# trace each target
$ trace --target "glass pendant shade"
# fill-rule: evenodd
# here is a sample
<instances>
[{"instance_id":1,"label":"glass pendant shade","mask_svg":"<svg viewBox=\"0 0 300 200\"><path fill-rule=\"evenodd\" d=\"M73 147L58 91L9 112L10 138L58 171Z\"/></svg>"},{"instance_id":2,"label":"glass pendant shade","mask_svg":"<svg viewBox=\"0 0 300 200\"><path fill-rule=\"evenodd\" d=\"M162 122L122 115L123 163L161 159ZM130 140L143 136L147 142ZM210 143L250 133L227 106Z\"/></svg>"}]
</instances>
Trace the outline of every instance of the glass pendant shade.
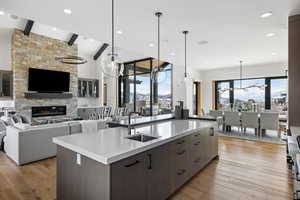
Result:
<instances>
[{"instance_id":1,"label":"glass pendant shade","mask_svg":"<svg viewBox=\"0 0 300 200\"><path fill-rule=\"evenodd\" d=\"M123 63L122 62L118 56L116 55L112 57L111 54L108 54L103 63L101 68L104 75L104 76L113 78L117 78L118 76L122 76L123 74L124 69L124 65L119 63Z\"/></svg>"},{"instance_id":2,"label":"glass pendant shade","mask_svg":"<svg viewBox=\"0 0 300 200\"><path fill-rule=\"evenodd\" d=\"M156 76L156 79L157 83L161 83L166 81L167 76L165 71L159 71Z\"/></svg>"}]
</instances>

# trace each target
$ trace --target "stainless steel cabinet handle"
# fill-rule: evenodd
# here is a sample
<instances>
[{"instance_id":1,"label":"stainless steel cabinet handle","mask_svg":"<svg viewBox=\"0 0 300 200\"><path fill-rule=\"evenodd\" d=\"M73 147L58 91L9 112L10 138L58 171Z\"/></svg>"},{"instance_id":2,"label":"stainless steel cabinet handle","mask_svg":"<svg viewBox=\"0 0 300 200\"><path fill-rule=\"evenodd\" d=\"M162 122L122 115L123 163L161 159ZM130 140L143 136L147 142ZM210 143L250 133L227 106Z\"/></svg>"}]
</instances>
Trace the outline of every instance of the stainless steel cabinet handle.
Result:
<instances>
[{"instance_id":1,"label":"stainless steel cabinet handle","mask_svg":"<svg viewBox=\"0 0 300 200\"><path fill-rule=\"evenodd\" d=\"M177 153L177 155L181 155L185 153L187 151L184 150L182 151Z\"/></svg>"},{"instance_id":2,"label":"stainless steel cabinet handle","mask_svg":"<svg viewBox=\"0 0 300 200\"><path fill-rule=\"evenodd\" d=\"M180 175L184 174L186 171L187 170L183 169L181 170L176 174Z\"/></svg>"},{"instance_id":3,"label":"stainless steel cabinet handle","mask_svg":"<svg viewBox=\"0 0 300 200\"><path fill-rule=\"evenodd\" d=\"M136 161L130 164L125 165L126 168L131 167L139 163L141 161L136 160Z\"/></svg>"},{"instance_id":4,"label":"stainless steel cabinet handle","mask_svg":"<svg viewBox=\"0 0 300 200\"><path fill-rule=\"evenodd\" d=\"M193 144L196 146L197 146L201 143L200 142L200 141L197 142Z\"/></svg>"},{"instance_id":5,"label":"stainless steel cabinet handle","mask_svg":"<svg viewBox=\"0 0 300 200\"><path fill-rule=\"evenodd\" d=\"M178 144L182 144L186 142L183 140L179 142L176 143Z\"/></svg>"},{"instance_id":6,"label":"stainless steel cabinet handle","mask_svg":"<svg viewBox=\"0 0 300 200\"><path fill-rule=\"evenodd\" d=\"M210 128L210 136L214 136L214 128Z\"/></svg>"},{"instance_id":7,"label":"stainless steel cabinet handle","mask_svg":"<svg viewBox=\"0 0 300 200\"><path fill-rule=\"evenodd\" d=\"M149 162L148 168L149 170L152 169L152 155L150 154L148 154L148 158Z\"/></svg>"}]
</instances>

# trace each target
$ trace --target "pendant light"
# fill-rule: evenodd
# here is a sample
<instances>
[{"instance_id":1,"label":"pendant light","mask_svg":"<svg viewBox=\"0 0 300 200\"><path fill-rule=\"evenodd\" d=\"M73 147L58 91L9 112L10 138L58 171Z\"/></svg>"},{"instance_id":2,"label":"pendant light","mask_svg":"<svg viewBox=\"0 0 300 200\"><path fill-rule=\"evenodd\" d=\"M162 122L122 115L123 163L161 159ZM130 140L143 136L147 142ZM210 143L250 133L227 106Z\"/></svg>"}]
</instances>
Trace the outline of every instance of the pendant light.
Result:
<instances>
[{"instance_id":1,"label":"pendant light","mask_svg":"<svg viewBox=\"0 0 300 200\"><path fill-rule=\"evenodd\" d=\"M185 81L188 77L187 70L187 33L188 35L189 31L184 30L186 31L181 32L184 34L184 38L185 48L184 46L185 50L185 64L184 71L185 69L184 76Z\"/></svg>"},{"instance_id":2,"label":"pendant light","mask_svg":"<svg viewBox=\"0 0 300 200\"><path fill-rule=\"evenodd\" d=\"M103 73L104 75L109 77L116 78L119 76L123 75L123 71L124 69L123 64L118 64L121 63L120 59L117 53L116 54L115 41L115 16L114 4L114 0L112 0L112 22L111 26L112 30L111 40L112 38L111 45L111 51L107 56L106 60L102 69L103 69Z\"/></svg>"},{"instance_id":3,"label":"pendant light","mask_svg":"<svg viewBox=\"0 0 300 200\"><path fill-rule=\"evenodd\" d=\"M166 78L166 73L164 72L164 68L161 68L160 63L160 19L163 14L162 12L156 12L155 15L157 17L158 23L158 38L157 55L157 66L153 67L151 73L151 78L154 82L158 83L163 82Z\"/></svg>"},{"instance_id":4,"label":"pendant light","mask_svg":"<svg viewBox=\"0 0 300 200\"><path fill-rule=\"evenodd\" d=\"M240 61L240 89L242 89L242 73L243 61Z\"/></svg>"}]
</instances>

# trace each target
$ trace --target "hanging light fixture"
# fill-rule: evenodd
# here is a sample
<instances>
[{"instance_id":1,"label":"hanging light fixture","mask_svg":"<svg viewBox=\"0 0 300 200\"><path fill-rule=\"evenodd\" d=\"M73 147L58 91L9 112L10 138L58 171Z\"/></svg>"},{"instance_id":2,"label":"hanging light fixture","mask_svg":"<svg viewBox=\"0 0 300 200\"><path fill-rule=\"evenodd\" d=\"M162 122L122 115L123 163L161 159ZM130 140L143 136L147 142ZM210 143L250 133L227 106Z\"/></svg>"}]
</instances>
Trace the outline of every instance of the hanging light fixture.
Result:
<instances>
[{"instance_id":1,"label":"hanging light fixture","mask_svg":"<svg viewBox=\"0 0 300 200\"><path fill-rule=\"evenodd\" d=\"M157 54L157 66L154 66L152 69L151 74L151 78L154 82L159 83L159 82L163 82L166 78L165 68L161 67L160 64L160 17L164 14L161 12L156 12L155 15L157 17L158 21L158 37Z\"/></svg>"},{"instance_id":2,"label":"hanging light fixture","mask_svg":"<svg viewBox=\"0 0 300 200\"><path fill-rule=\"evenodd\" d=\"M249 85L245 87L244 88L242 84L243 78L243 62L241 59L240 64L240 72L239 83L240 81L239 87L234 87L234 89L235 90L245 91L245 93L248 89L255 88L263 90L264 89L268 86L264 84L265 85L258 84L260 83L255 83L251 85ZM219 92L222 93L229 91L232 91L233 89L233 88L223 88L225 89L220 89Z\"/></svg>"},{"instance_id":3,"label":"hanging light fixture","mask_svg":"<svg viewBox=\"0 0 300 200\"><path fill-rule=\"evenodd\" d=\"M64 64L71 64L76 65L83 64L87 63L87 60L85 58L76 56L66 56L62 57L57 57L54 59Z\"/></svg>"},{"instance_id":4,"label":"hanging light fixture","mask_svg":"<svg viewBox=\"0 0 300 200\"><path fill-rule=\"evenodd\" d=\"M189 31L184 30L186 31L181 32L184 34L184 38L185 48L184 46L185 50L185 64L184 71L185 69L184 76L185 81L188 77L187 70L187 33L188 35Z\"/></svg>"},{"instance_id":5,"label":"hanging light fixture","mask_svg":"<svg viewBox=\"0 0 300 200\"><path fill-rule=\"evenodd\" d=\"M243 72L243 62L241 59L240 64L240 87L238 88L234 88L237 89L241 90L246 91L251 88L254 88L263 89L261 90L266 89L264 88L268 86L264 84L265 85L260 85L259 83L255 83L251 85L249 85L245 87L242 86L242 84L243 76L242 78Z\"/></svg>"},{"instance_id":6,"label":"hanging light fixture","mask_svg":"<svg viewBox=\"0 0 300 200\"><path fill-rule=\"evenodd\" d=\"M115 41L115 25L114 0L112 0L112 26L111 24L112 31L111 40L112 38L111 45L111 51L108 55L107 53L106 63L105 61L103 68L102 66L103 72L103 74L106 76L116 78L119 76L123 75L123 72L124 68L123 64L120 64L121 62L119 57L117 53L116 54Z\"/></svg>"}]
</instances>

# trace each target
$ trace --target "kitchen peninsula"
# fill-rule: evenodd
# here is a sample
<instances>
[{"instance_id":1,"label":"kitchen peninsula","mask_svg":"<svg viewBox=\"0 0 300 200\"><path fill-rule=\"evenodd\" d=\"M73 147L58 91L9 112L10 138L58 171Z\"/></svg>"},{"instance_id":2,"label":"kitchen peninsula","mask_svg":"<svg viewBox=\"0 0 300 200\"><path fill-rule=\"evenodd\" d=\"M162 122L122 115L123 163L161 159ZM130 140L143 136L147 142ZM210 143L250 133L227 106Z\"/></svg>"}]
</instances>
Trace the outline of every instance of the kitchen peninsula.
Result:
<instances>
[{"instance_id":1,"label":"kitchen peninsula","mask_svg":"<svg viewBox=\"0 0 300 200\"><path fill-rule=\"evenodd\" d=\"M171 119L139 126L136 126L129 135L127 129L123 127L100 130L94 134L79 134L54 138L53 142L57 144L57 200L70 199L87 199L92 200L96 199L107 200L158 200L167 198L210 162L214 158L218 157L218 139L215 134L216 122L210 121L192 119L186 120L177 120Z\"/></svg>"}]
</instances>

